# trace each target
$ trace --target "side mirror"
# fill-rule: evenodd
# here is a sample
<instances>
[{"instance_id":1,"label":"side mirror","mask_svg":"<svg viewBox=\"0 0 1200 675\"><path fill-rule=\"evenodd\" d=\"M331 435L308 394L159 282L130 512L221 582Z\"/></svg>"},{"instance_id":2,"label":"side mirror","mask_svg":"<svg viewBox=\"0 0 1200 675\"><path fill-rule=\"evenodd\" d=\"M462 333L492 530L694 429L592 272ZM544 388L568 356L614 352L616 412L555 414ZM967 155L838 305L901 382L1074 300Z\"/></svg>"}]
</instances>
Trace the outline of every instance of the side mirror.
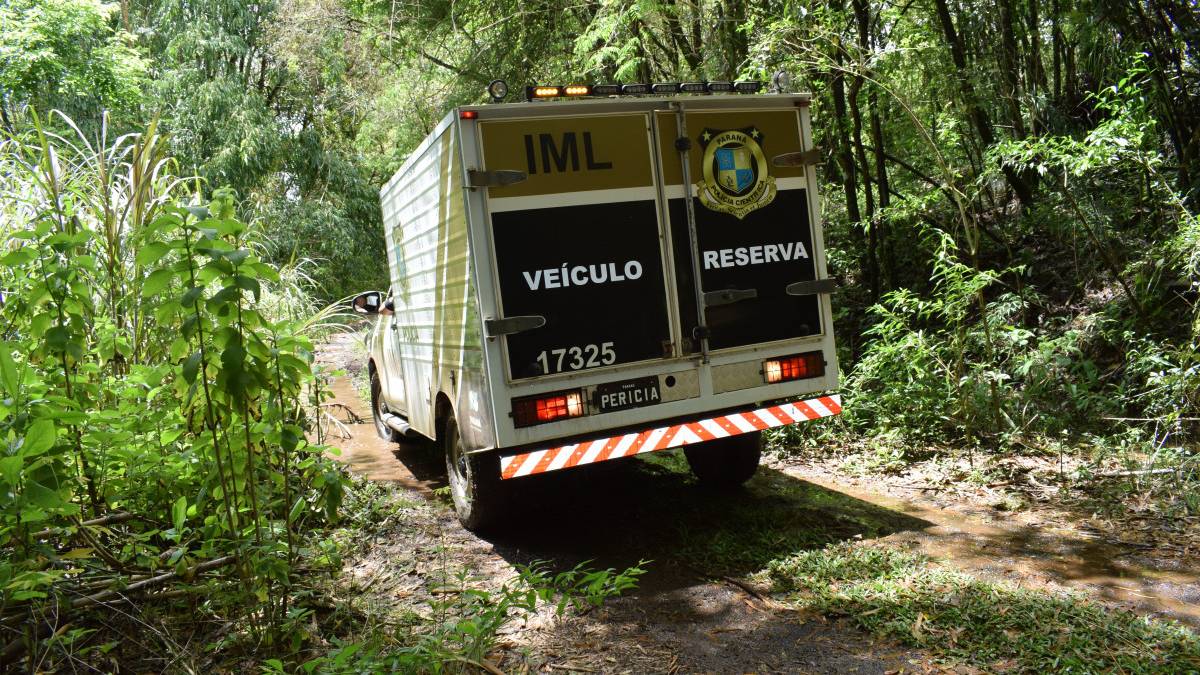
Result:
<instances>
[{"instance_id":1,"label":"side mirror","mask_svg":"<svg viewBox=\"0 0 1200 675\"><path fill-rule=\"evenodd\" d=\"M374 315L379 314L383 306L383 295L378 291L369 291L354 297L349 303L355 312L366 315Z\"/></svg>"}]
</instances>

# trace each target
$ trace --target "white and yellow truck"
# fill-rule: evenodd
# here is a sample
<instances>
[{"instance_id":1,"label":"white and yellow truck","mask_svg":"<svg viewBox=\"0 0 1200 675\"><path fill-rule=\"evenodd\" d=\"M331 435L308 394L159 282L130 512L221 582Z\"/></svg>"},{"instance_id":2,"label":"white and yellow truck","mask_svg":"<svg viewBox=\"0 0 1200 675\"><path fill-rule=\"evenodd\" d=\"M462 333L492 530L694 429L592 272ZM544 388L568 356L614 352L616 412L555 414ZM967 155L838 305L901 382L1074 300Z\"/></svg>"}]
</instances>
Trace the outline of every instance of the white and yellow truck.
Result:
<instances>
[{"instance_id":1,"label":"white and yellow truck","mask_svg":"<svg viewBox=\"0 0 1200 675\"><path fill-rule=\"evenodd\" d=\"M528 102L459 107L446 116L381 191L391 289L361 294L352 302L359 312L379 315L367 343L375 425L384 438L427 437L444 448L453 501L463 525L476 530L502 518L507 493L541 474L680 446L701 482L741 484L759 465L763 430L840 413L836 353L818 203L808 95L741 93L746 83L530 87Z\"/></svg>"}]
</instances>

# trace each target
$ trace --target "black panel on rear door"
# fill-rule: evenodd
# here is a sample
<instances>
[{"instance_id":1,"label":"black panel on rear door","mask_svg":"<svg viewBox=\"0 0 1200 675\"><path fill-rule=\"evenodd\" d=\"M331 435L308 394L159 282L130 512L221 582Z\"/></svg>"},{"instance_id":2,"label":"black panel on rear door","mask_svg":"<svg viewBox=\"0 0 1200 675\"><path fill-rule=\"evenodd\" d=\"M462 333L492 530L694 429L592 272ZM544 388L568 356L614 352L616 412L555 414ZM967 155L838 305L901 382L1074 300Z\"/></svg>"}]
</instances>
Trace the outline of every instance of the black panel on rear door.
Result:
<instances>
[{"instance_id":1,"label":"black panel on rear door","mask_svg":"<svg viewBox=\"0 0 1200 675\"><path fill-rule=\"evenodd\" d=\"M670 336L655 200L636 201L500 212L491 214L501 294L505 316L538 315L546 318L546 326L506 337L511 377L516 380L548 373L577 371L662 357Z\"/></svg>"},{"instance_id":2,"label":"black panel on rear door","mask_svg":"<svg viewBox=\"0 0 1200 675\"><path fill-rule=\"evenodd\" d=\"M787 296L788 284L815 279L812 225L810 221L806 172L804 166L774 166L773 157L804 151L796 109L767 108L732 111L692 111L686 113L687 134L691 142L690 167L703 290L707 293L727 290L754 291L755 297L726 304L709 304L706 315L712 349L732 348L822 333L818 296ZM686 208L682 193L682 168L674 139L679 135L675 112L661 112L656 115L664 181L673 196L668 205L683 335L691 336L697 320L691 264ZM699 348L693 339L687 345L693 353Z\"/></svg>"},{"instance_id":3,"label":"black panel on rear door","mask_svg":"<svg viewBox=\"0 0 1200 675\"><path fill-rule=\"evenodd\" d=\"M700 245L703 289L708 292L732 289L755 289L757 297L724 305L710 306L707 313L711 348L718 349L769 342L819 333L821 329L817 296L788 296L784 290L791 283L815 278L811 237L805 189L781 190L770 205L747 214L742 220L695 205L695 214ZM680 292L680 306L685 335L691 335L696 323L690 265L676 264ZM672 199L669 205L676 260L688 261L686 211L683 199ZM693 342L692 349L697 352L699 346Z\"/></svg>"}]
</instances>

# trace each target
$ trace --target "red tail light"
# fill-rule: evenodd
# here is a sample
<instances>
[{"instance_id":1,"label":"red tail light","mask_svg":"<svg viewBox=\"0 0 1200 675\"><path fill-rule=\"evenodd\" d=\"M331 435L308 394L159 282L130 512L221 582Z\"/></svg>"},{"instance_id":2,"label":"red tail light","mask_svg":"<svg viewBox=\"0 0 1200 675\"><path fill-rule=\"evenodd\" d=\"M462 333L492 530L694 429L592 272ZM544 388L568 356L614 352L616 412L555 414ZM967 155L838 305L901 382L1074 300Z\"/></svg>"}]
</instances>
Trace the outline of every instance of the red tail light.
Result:
<instances>
[{"instance_id":1,"label":"red tail light","mask_svg":"<svg viewBox=\"0 0 1200 675\"><path fill-rule=\"evenodd\" d=\"M545 423L567 418L578 417L585 415L584 396L581 390L571 390L515 399L512 402L512 411L515 427L524 427Z\"/></svg>"},{"instance_id":2,"label":"red tail light","mask_svg":"<svg viewBox=\"0 0 1200 675\"><path fill-rule=\"evenodd\" d=\"M768 384L823 376L825 372L825 364L822 352L816 351L766 360L763 364L763 373Z\"/></svg>"}]
</instances>

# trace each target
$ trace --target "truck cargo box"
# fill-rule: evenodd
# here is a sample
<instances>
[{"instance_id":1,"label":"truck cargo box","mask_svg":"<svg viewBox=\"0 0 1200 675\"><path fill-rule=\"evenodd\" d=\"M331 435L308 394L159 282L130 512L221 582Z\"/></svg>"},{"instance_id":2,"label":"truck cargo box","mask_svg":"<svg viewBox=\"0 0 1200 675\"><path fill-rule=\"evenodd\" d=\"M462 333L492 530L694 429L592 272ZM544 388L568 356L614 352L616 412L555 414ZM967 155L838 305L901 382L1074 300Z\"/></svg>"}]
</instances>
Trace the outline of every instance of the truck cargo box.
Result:
<instances>
[{"instance_id":1,"label":"truck cargo box","mask_svg":"<svg viewBox=\"0 0 1200 675\"><path fill-rule=\"evenodd\" d=\"M762 429L839 413L837 366L824 247L820 223L807 95L714 95L710 96L613 98L462 107L449 114L381 191L391 286L369 343L377 425L385 435L418 434L445 444L456 505L506 489L528 476L670 447L697 446L688 455L696 469L703 444L748 456Z\"/></svg>"}]
</instances>

